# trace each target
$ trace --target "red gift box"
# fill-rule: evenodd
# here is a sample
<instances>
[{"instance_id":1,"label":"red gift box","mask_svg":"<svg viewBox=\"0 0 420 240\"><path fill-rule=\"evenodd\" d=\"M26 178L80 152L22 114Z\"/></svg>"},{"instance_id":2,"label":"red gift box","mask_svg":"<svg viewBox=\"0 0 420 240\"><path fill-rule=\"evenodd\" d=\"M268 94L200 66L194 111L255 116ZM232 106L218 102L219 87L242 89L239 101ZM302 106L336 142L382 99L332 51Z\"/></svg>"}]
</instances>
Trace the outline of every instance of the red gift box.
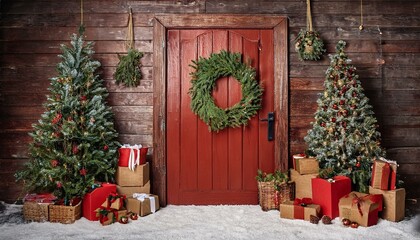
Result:
<instances>
[{"instance_id":1,"label":"red gift box","mask_svg":"<svg viewBox=\"0 0 420 240\"><path fill-rule=\"evenodd\" d=\"M327 215L333 219L339 216L339 209L338 205L340 198L350 193L351 191L351 179L345 176L336 176L330 180L319 178L312 178L312 195L313 203L321 206L321 210L323 215Z\"/></svg>"},{"instance_id":2,"label":"red gift box","mask_svg":"<svg viewBox=\"0 0 420 240\"><path fill-rule=\"evenodd\" d=\"M137 165L141 165L146 163L146 156L148 151L148 147L143 147L140 145L133 145L135 146L127 145L123 145L119 150L119 155L118 166L125 167L129 167L134 168L136 164Z\"/></svg>"},{"instance_id":3,"label":"red gift box","mask_svg":"<svg viewBox=\"0 0 420 240\"><path fill-rule=\"evenodd\" d=\"M111 193L116 193L116 184L104 183L100 187L95 189L91 192L86 194L85 195L82 202L83 204L82 209L83 207L83 216L89 220L94 221L100 220L99 219L96 215L96 209L100 208L102 204L107 198Z\"/></svg>"},{"instance_id":4,"label":"red gift box","mask_svg":"<svg viewBox=\"0 0 420 240\"><path fill-rule=\"evenodd\" d=\"M382 158L378 159L380 160L375 160L373 164L371 183L371 186L374 188L384 190L395 190L396 188L396 181L397 163L394 161L389 160Z\"/></svg>"},{"instance_id":5,"label":"red gift box","mask_svg":"<svg viewBox=\"0 0 420 240\"><path fill-rule=\"evenodd\" d=\"M40 194L32 193L33 194L28 194L24 197L23 201L26 202L46 203L53 203L56 199L56 197L51 193L44 193Z\"/></svg>"}]
</instances>

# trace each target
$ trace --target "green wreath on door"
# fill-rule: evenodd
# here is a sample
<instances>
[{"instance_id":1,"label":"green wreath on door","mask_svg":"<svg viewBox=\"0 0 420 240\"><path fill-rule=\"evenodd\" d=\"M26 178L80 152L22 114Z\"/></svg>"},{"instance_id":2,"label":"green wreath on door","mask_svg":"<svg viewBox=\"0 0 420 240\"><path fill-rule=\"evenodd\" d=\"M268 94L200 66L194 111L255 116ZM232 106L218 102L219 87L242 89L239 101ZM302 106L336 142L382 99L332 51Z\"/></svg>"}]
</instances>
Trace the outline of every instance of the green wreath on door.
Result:
<instances>
[{"instance_id":1,"label":"green wreath on door","mask_svg":"<svg viewBox=\"0 0 420 240\"><path fill-rule=\"evenodd\" d=\"M263 89L255 79L256 73L255 69L241 62L241 53L231 53L223 50L219 53L212 53L209 58L204 58L200 57L198 61L192 61L194 64L190 65L195 71L191 72L192 79L191 81L192 85L188 92L191 97L191 109L198 117L208 125L210 131L219 131L225 128L231 127L233 128L247 125L250 119L261 109ZM223 109L216 105L212 96L212 92L216 84L216 82L219 78L231 76L241 83L242 98L239 102L229 108Z\"/></svg>"}]
</instances>

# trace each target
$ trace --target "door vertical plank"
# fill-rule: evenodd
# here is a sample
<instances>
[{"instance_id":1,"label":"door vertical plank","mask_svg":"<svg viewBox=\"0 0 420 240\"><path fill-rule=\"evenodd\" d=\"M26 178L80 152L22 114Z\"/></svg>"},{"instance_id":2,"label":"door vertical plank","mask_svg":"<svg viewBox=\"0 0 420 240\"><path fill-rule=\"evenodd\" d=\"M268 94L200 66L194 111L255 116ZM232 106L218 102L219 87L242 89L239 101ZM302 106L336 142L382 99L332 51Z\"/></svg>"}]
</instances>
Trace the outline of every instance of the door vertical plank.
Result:
<instances>
[{"instance_id":1,"label":"door vertical plank","mask_svg":"<svg viewBox=\"0 0 420 240\"><path fill-rule=\"evenodd\" d=\"M191 110L190 106L191 100L188 92L191 85L190 81L191 79L190 73L193 69L190 67L191 61L197 59L197 46L196 31L181 31L180 37L181 47L180 55L181 65L181 125L180 129L181 133L181 141L180 145L181 153L180 185L180 191L192 191L197 189L197 124L198 120L196 115Z\"/></svg>"},{"instance_id":2,"label":"door vertical plank","mask_svg":"<svg viewBox=\"0 0 420 240\"><path fill-rule=\"evenodd\" d=\"M237 128L231 128L227 129L229 137L228 138L228 145L229 151L228 155L229 163L229 190L241 190L242 188L242 134L242 127ZM229 107L233 106L240 101L242 97L241 89L241 85L235 77L230 76L228 79L228 91L227 95ZM228 31L229 43L229 51L233 53L237 53L238 52L242 54L243 50L242 36L237 34L232 31Z\"/></svg>"},{"instance_id":3,"label":"door vertical plank","mask_svg":"<svg viewBox=\"0 0 420 240\"><path fill-rule=\"evenodd\" d=\"M207 124L200 120L198 120L198 140L197 138L198 146L198 159L197 157L198 165L198 189L204 191L211 191L213 185L212 162L213 157L212 150L212 133L210 132ZM212 42L213 36L212 31L208 31L198 36L198 57L202 57L205 58L209 57L212 52Z\"/></svg>"},{"instance_id":4,"label":"door vertical plank","mask_svg":"<svg viewBox=\"0 0 420 240\"><path fill-rule=\"evenodd\" d=\"M257 191L257 185L255 179L258 167L259 147L259 117L264 117L258 114L250 119L247 126L244 127L243 148L243 160L244 164L243 169L243 185L244 190L249 190ZM258 82L260 77L259 70L260 61L265 61L259 57L259 46L258 42L260 35L258 30L247 30L243 42L244 61L256 70L257 76L256 74L255 80ZM273 161L272 157L261 161Z\"/></svg>"},{"instance_id":5,"label":"door vertical plank","mask_svg":"<svg viewBox=\"0 0 420 240\"><path fill-rule=\"evenodd\" d=\"M274 63L273 46L273 30L261 30L261 46L260 57L261 61L259 64L260 76L261 82L265 89L263 97L262 108L260 111L260 118L266 118L269 111L276 111L279 109L275 109L273 100L275 95L274 90L274 72L273 67ZM259 147L260 151L259 152L259 168L266 172L272 172L275 167L275 161L273 153L274 151L274 145L275 141L267 142L267 122L260 122Z\"/></svg>"},{"instance_id":6,"label":"door vertical plank","mask_svg":"<svg viewBox=\"0 0 420 240\"><path fill-rule=\"evenodd\" d=\"M228 190L228 151L229 153L228 144L228 131L225 129L213 134L213 170L213 190ZM216 88L213 91L213 97L217 105L221 108L226 108L228 104L227 99L228 90L227 85L227 78L220 78L217 82ZM226 30L213 30L213 52L216 53L228 49L227 32Z\"/></svg>"},{"instance_id":7,"label":"door vertical plank","mask_svg":"<svg viewBox=\"0 0 420 240\"><path fill-rule=\"evenodd\" d=\"M167 155L167 167L172 170L168 172L168 202L173 203L178 203L179 199L178 195L179 183L180 155L180 105L180 70L179 61L180 63L179 54L179 30L169 30L167 38L168 45L167 49L168 59L168 68L167 97L167 151L172 154Z\"/></svg>"}]
</instances>

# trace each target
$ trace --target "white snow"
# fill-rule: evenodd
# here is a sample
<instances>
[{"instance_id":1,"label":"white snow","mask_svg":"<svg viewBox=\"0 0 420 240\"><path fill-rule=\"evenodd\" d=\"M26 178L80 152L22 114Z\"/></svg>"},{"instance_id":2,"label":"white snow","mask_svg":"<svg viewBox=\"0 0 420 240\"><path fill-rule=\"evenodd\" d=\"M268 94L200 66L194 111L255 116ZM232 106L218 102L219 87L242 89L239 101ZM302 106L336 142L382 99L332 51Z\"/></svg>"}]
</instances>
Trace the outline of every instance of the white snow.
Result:
<instances>
[{"instance_id":1,"label":"white snow","mask_svg":"<svg viewBox=\"0 0 420 240\"><path fill-rule=\"evenodd\" d=\"M40 223L33 222L25 224L5 223L0 225L0 239L8 240L21 239L41 240L54 239L149 239L157 240L184 239L198 239L202 240L211 239L321 239L367 239L372 240L379 239L383 240L394 239L420 239L420 219L418 215L409 219L396 223L380 219L377 225L370 227L361 227L354 229L343 226L338 218L334 219L332 225L325 225L321 222L317 225L301 220L280 219L278 211L273 210L264 213L258 205L231 205L209 206L178 206L170 205L152 214L135 221L130 220L128 224L115 223L104 227L98 222L92 221L82 218L73 224L66 224L44 222ZM1 215L21 211L21 205L6 205L7 209Z\"/></svg>"}]
</instances>

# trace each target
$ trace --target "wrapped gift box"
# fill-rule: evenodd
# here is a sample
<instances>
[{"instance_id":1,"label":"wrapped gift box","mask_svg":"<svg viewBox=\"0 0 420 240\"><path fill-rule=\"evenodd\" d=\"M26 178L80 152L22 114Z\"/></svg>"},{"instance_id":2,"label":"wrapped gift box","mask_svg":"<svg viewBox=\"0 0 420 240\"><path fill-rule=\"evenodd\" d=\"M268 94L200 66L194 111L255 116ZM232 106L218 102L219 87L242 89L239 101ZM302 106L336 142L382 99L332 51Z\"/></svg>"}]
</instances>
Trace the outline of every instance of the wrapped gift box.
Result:
<instances>
[{"instance_id":1,"label":"wrapped gift box","mask_svg":"<svg viewBox=\"0 0 420 240\"><path fill-rule=\"evenodd\" d=\"M300 154L294 154L292 157L293 169L296 169L296 160L304 158L306 158L306 155L302 153Z\"/></svg>"},{"instance_id":2,"label":"wrapped gift box","mask_svg":"<svg viewBox=\"0 0 420 240\"><path fill-rule=\"evenodd\" d=\"M150 193L150 187L151 189L150 182L149 180L144 186L138 187L126 187L117 185L117 193L121 195L124 195L128 197L133 197L131 196L135 193Z\"/></svg>"},{"instance_id":3,"label":"wrapped gift box","mask_svg":"<svg viewBox=\"0 0 420 240\"><path fill-rule=\"evenodd\" d=\"M119 150L119 155L118 166L124 167L128 167L133 168L137 165L142 165L146 163L146 157L148 150L148 148L141 145L134 145L124 144Z\"/></svg>"},{"instance_id":4,"label":"wrapped gift box","mask_svg":"<svg viewBox=\"0 0 420 240\"><path fill-rule=\"evenodd\" d=\"M295 170L298 172L303 175L306 174L317 174L319 171L319 165L318 161L314 158L295 158Z\"/></svg>"},{"instance_id":5,"label":"wrapped gift box","mask_svg":"<svg viewBox=\"0 0 420 240\"><path fill-rule=\"evenodd\" d=\"M339 211L338 204L340 199L351 192L351 179L345 176L337 176L329 180L320 178L312 178L312 193L313 203L321 206L323 216L326 215L333 219L339 216Z\"/></svg>"},{"instance_id":6,"label":"wrapped gift box","mask_svg":"<svg viewBox=\"0 0 420 240\"><path fill-rule=\"evenodd\" d=\"M159 209L159 199L157 195L149 194L141 194L143 195L138 194L140 195L136 197L138 198L127 198L126 201L127 210L130 212L136 213L140 216L142 217L147 215L153 213Z\"/></svg>"},{"instance_id":7,"label":"wrapped gift box","mask_svg":"<svg viewBox=\"0 0 420 240\"><path fill-rule=\"evenodd\" d=\"M99 220L96 214L95 210L99 208L106 199L111 193L116 193L116 185L114 184L106 183L102 183L100 187L94 189L93 191L86 194L85 195L82 202L82 208L83 216L87 219L91 221L95 221Z\"/></svg>"},{"instance_id":8,"label":"wrapped gift box","mask_svg":"<svg viewBox=\"0 0 420 240\"><path fill-rule=\"evenodd\" d=\"M396 188L396 181L397 163L394 161L387 160L383 158L378 159L380 160L375 160L373 164L372 176L371 181L371 186L378 189L385 190L395 190Z\"/></svg>"},{"instance_id":9,"label":"wrapped gift box","mask_svg":"<svg viewBox=\"0 0 420 240\"><path fill-rule=\"evenodd\" d=\"M383 194L383 211L379 214L382 218L390 221L397 222L403 220L405 216L405 202L406 192L404 188L401 188L393 190L382 190L374 188L370 186L369 191L370 194Z\"/></svg>"},{"instance_id":10,"label":"wrapped gift box","mask_svg":"<svg viewBox=\"0 0 420 240\"><path fill-rule=\"evenodd\" d=\"M124 208L125 201L126 197L125 195L120 195L116 193L110 193L105 199L105 200L101 206L101 208L116 210L120 210Z\"/></svg>"},{"instance_id":11,"label":"wrapped gift box","mask_svg":"<svg viewBox=\"0 0 420 240\"><path fill-rule=\"evenodd\" d=\"M312 198L312 186L311 179L315 178L319 175L317 174L307 174L303 175L298 173L295 169L290 169L290 175L291 181L295 182L295 197L298 198Z\"/></svg>"},{"instance_id":12,"label":"wrapped gift box","mask_svg":"<svg viewBox=\"0 0 420 240\"><path fill-rule=\"evenodd\" d=\"M361 227L362 226L368 227L377 224L378 218L378 212L382 210L382 195L378 194L371 195L357 192L352 192L347 195L341 198L339 202L339 213L340 219L349 219L350 221L358 223Z\"/></svg>"},{"instance_id":13,"label":"wrapped gift box","mask_svg":"<svg viewBox=\"0 0 420 240\"><path fill-rule=\"evenodd\" d=\"M123 217L127 216L127 210L124 209L120 210L115 210L102 208L97 210L97 216L99 220L102 225L109 225L115 222L119 222L120 218Z\"/></svg>"},{"instance_id":14,"label":"wrapped gift box","mask_svg":"<svg viewBox=\"0 0 420 240\"><path fill-rule=\"evenodd\" d=\"M145 163L147 164L140 165L135 167L134 171L130 169L127 167L118 167L116 173L116 181L119 186L144 186L149 180L149 163Z\"/></svg>"},{"instance_id":15,"label":"wrapped gift box","mask_svg":"<svg viewBox=\"0 0 420 240\"><path fill-rule=\"evenodd\" d=\"M300 201L287 201L281 204L280 205L280 216L281 218L294 219L302 219L308 221L310 220L310 216L312 215L316 216L320 216L320 212L321 208L319 205L315 204L308 204L304 206L301 205Z\"/></svg>"}]
</instances>

